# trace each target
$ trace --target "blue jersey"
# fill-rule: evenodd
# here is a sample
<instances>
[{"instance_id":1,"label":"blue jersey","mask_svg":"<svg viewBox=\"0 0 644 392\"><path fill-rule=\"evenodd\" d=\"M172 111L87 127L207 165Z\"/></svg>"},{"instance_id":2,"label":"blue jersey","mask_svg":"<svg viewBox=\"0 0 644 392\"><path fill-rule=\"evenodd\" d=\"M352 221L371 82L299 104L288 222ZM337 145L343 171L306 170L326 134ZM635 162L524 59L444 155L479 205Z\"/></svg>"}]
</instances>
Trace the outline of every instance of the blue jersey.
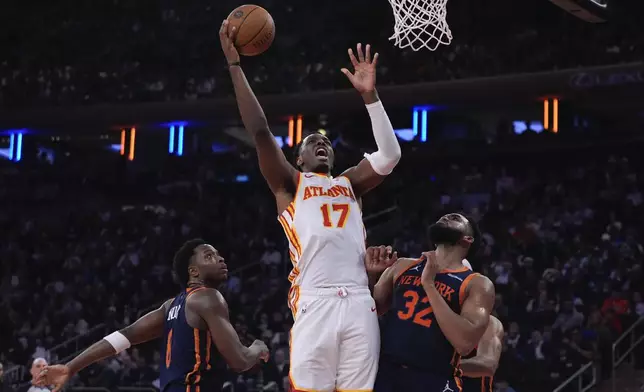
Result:
<instances>
[{"instance_id":1,"label":"blue jersey","mask_svg":"<svg viewBox=\"0 0 644 392\"><path fill-rule=\"evenodd\" d=\"M437 322L421 282L421 276L426 260L420 259L395 277L393 298L391 308L384 316L382 327L381 356L394 363L451 378L460 377L460 356L445 336ZM435 276L435 287L453 311L460 314L467 286L475 274L466 268L455 270L443 270Z\"/></svg>"},{"instance_id":2,"label":"blue jersey","mask_svg":"<svg viewBox=\"0 0 644 392\"><path fill-rule=\"evenodd\" d=\"M179 294L172 302L166 316L165 327L162 343L162 353L164 360L160 370L160 382L161 392L175 391L188 392L201 392L220 391L222 386L223 368L220 356L213 342L209 331L194 328L188 324L185 314L186 302L188 297L202 288L190 288Z\"/></svg>"}]
</instances>

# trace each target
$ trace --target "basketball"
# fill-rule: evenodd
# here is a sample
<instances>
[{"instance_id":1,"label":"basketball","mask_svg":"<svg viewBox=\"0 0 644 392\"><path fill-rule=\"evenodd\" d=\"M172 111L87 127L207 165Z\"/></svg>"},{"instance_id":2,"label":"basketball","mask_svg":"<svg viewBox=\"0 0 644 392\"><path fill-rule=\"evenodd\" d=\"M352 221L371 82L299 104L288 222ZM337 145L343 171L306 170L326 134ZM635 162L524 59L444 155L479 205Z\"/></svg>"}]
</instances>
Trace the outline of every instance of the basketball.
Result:
<instances>
[{"instance_id":1,"label":"basketball","mask_svg":"<svg viewBox=\"0 0 644 392\"><path fill-rule=\"evenodd\" d=\"M233 10L227 18L230 30L235 26L237 30L237 35L234 43L240 55L249 56L253 56L258 55L266 51L271 45L274 39L275 33L275 26L272 16L262 7L255 5L242 5Z\"/></svg>"}]
</instances>

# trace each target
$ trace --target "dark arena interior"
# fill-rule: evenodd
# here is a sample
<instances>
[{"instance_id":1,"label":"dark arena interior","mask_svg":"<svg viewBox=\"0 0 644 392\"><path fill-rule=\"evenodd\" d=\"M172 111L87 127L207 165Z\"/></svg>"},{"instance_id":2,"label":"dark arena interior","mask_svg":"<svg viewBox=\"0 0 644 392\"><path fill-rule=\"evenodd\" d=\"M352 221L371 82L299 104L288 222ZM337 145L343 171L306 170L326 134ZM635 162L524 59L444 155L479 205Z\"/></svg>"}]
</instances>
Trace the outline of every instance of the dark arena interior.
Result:
<instances>
[{"instance_id":1,"label":"dark arena interior","mask_svg":"<svg viewBox=\"0 0 644 392\"><path fill-rule=\"evenodd\" d=\"M268 125L289 161L305 136L318 133L328 137L335 151L335 177L376 149L370 121L359 95L339 69L350 66L346 49L369 43L378 54L375 83L400 145L401 160L385 181L361 200L367 246L391 245L400 257L416 258L430 248L426 227L448 212L462 211L478 222L483 240L473 269L494 282L495 298L491 314L503 323L502 351L489 392L636 392L644 389L644 72L643 2L612 0L449 0L447 19L454 40L433 50L399 49L391 39L394 23L391 5L385 0L334 2L257 0L275 19L275 40L266 52L239 61L265 112ZM172 277L173 255L186 240L199 237L215 245L228 264L228 280L219 287L229 307L231 323L244 346L259 338L270 348L270 360L243 373L221 369L223 392L298 391L289 379L289 332L294 321L289 305L289 245L277 219L274 200L259 168L254 142L241 122L230 74L237 63L226 62L218 34L222 21L239 4L229 0L93 1L58 0L46 3L10 2L0 13L0 201L0 309L0 392L48 392L54 386L37 384L43 364L64 364L94 342L130 324L180 292ZM163 388L159 376L163 362L160 340L153 340L96 363L72 376L64 388L76 392L155 392Z\"/></svg>"}]
</instances>

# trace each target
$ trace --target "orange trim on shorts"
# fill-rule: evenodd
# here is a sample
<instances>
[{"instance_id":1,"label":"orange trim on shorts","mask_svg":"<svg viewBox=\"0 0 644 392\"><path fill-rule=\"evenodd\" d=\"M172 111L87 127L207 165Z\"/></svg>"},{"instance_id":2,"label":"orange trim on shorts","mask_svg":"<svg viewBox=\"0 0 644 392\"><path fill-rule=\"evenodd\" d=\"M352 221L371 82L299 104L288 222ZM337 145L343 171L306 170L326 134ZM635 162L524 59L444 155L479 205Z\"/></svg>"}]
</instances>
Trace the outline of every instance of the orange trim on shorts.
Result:
<instances>
[{"instance_id":1,"label":"orange trim on shorts","mask_svg":"<svg viewBox=\"0 0 644 392\"><path fill-rule=\"evenodd\" d=\"M395 276L394 283L406 272L419 264L423 261L424 261L424 257L421 257L413 262L403 270L396 274Z\"/></svg>"},{"instance_id":2,"label":"orange trim on shorts","mask_svg":"<svg viewBox=\"0 0 644 392\"><path fill-rule=\"evenodd\" d=\"M293 285L295 280L299 274L301 272L295 266L289 274L288 278L287 278L289 282Z\"/></svg>"},{"instance_id":3,"label":"orange trim on shorts","mask_svg":"<svg viewBox=\"0 0 644 392\"><path fill-rule=\"evenodd\" d=\"M466 290L471 281L473 277L478 276L478 273L472 273L465 278L461 284L459 291L459 304L462 305L465 299L465 296Z\"/></svg>"},{"instance_id":4,"label":"orange trim on shorts","mask_svg":"<svg viewBox=\"0 0 644 392\"><path fill-rule=\"evenodd\" d=\"M200 343L199 330L195 328L193 331L194 340L195 360L195 364L192 371L186 375L185 380L186 384L197 384L200 380L200 374L198 374L199 369L201 362L200 347ZM192 383L190 382L190 378L196 374L196 380Z\"/></svg>"},{"instance_id":5,"label":"orange trim on shorts","mask_svg":"<svg viewBox=\"0 0 644 392\"><path fill-rule=\"evenodd\" d=\"M292 314L294 322L296 317L298 307L298 303L300 298L300 293L299 286L297 285L292 285L292 286L289 290L288 297L288 301L289 309L290 307Z\"/></svg>"},{"instance_id":6,"label":"orange trim on shorts","mask_svg":"<svg viewBox=\"0 0 644 392\"><path fill-rule=\"evenodd\" d=\"M454 379L459 392L463 392L462 381L460 377L455 376Z\"/></svg>"}]
</instances>

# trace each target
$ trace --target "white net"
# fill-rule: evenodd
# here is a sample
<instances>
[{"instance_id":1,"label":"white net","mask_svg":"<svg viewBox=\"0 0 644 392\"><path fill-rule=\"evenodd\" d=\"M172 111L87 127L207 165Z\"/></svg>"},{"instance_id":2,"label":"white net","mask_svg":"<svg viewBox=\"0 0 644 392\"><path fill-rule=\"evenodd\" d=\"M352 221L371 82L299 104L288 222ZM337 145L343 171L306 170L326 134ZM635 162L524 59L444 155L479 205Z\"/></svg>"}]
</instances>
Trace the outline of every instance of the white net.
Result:
<instances>
[{"instance_id":1,"label":"white net","mask_svg":"<svg viewBox=\"0 0 644 392\"><path fill-rule=\"evenodd\" d=\"M447 0L389 0L393 10L395 20L394 33L389 39L394 41L394 44L401 49L408 47L415 51L426 48L432 51L436 50L440 45L449 45L452 39L452 35L446 20L447 14Z\"/></svg>"}]
</instances>

